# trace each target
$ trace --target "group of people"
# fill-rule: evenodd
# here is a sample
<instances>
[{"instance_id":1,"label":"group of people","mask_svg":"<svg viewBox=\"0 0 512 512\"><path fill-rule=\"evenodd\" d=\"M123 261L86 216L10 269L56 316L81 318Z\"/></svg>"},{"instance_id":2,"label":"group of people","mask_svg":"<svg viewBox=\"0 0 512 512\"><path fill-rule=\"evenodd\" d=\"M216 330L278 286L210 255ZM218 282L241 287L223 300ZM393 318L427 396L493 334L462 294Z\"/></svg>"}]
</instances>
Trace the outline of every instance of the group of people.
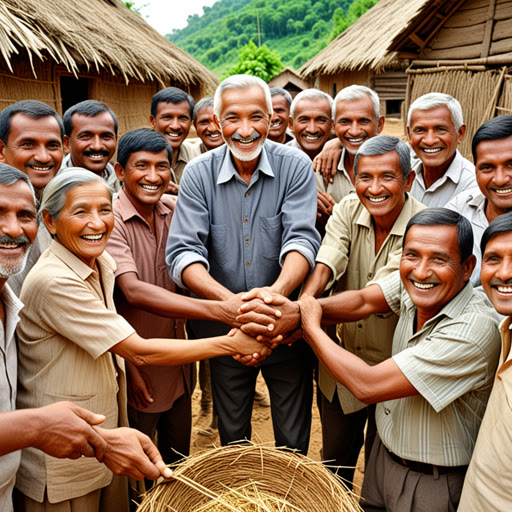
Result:
<instances>
[{"instance_id":1,"label":"group of people","mask_svg":"<svg viewBox=\"0 0 512 512\"><path fill-rule=\"evenodd\" d=\"M154 95L148 127L130 131L118 139L118 121L109 107L92 99L76 104L60 116L50 107L33 99L15 103L0 112L0 347L0 509L8 511L14 508L21 511L129 511L128 476L138 480L171 476L166 465L190 453L191 396L195 383L194 361L209 360L209 376L221 444L251 439L251 416L259 372L267 384L276 446L308 453L314 378L322 426L322 459L351 486L358 454L365 445L365 472L360 503L364 510L507 510L510 505L509 380L510 321L512 298L512 116L497 117L479 127L472 141L474 165L457 151L466 131L459 101L446 94L430 93L415 100L407 117L407 143L379 133L385 128L377 93L362 85L347 86L335 98L312 88L294 97L251 76L237 75L223 80L212 97L195 103L187 93L171 86ZM193 123L199 140L186 139Z\"/></svg>"}]
</instances>

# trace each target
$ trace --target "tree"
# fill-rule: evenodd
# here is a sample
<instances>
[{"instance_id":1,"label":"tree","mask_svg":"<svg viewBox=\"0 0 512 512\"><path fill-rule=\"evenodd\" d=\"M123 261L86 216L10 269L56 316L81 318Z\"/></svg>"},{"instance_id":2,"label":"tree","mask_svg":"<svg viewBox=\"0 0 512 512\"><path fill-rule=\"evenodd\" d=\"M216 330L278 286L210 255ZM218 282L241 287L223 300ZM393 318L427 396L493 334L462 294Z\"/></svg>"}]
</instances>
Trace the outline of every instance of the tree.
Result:
<instances>
[{"instance_id":1,"label":"tree","mask_svg":"<svg viewBox=\"0 0 512 512\"><path fill-rule=\"evenodd\" d=\"M225 73L223 78L237 74L245 74L257 76L267 82L275 76L284 67L277 52L269 50L267 46L263 45L258 48L252 40L249 43L240 49L238 62L235 66L231 68Z\"/></svg>"},{"instance_id":2,"label":"tree","mask_svg":"<svg viewBox=\"0 0 512 512\"><path fill-rule=\"evenodd\" d=\"M376 4L378 0L354 0L346 12L342 8L337 8L334 12L333 21L334 19L334 27L329 38L330 42L355 22L359 17Z\"/></svg>"}]
</instances>

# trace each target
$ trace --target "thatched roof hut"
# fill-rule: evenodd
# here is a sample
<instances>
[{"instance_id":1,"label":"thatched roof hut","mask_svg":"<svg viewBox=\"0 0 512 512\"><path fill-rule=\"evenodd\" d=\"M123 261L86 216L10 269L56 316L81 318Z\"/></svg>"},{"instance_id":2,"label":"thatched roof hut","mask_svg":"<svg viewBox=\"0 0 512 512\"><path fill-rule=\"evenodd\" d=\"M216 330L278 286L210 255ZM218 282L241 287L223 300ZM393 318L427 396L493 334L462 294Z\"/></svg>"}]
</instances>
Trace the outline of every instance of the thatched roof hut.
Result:
<instances>
[{"instance_id":1,"label":"thatched roof hut","mask_svg":"<svg viewBox=\"0 0 512 512\"><path fill-rule=\"evenodd\" d=\"M393 40L388 49L400 58L408 58L411 63L408 74L406 106L423 94L433 91L448 93L457 98L461 103L468 128L461 150L466 157L470 157L470 142L475 131L484 122L499 114L512 114L512 0L430 0L421 7L416 15Z\"/></svg>"},{"instance_id":2,"label":"thatched roof hut","mask_svg":"<svg viewBox=\"0 0 512 512\"><path fill-rule=\"evenodd\" d=\"M0 4L0 108L22 99L38 99L51 105L60 113L75 102L90 98L105 102L119 115L121 133L129 129L147 125L151 97L158 89L171 85L182 87L196 97L210 92L217 86L217 79L206 68L155 31L139 16L128 9L118 0L90 0L86 2L75 0L3 0Z\"/></svg>"},{"instance_id":3,"label":"thatched roof hut","mask_svg":"<svg viewBox=\"0 0 512 512\"><path fill-rule=\"evenodd\" d=\"M407 62L399 60L396 53L388 49L394 39L417 15L429 0L380 0L377 4L360 17L355 23L342 33L325 48L301 67L298 71L305 80L315 80L315 86L333 95L344 87L354 84L366 85L375 89L383 101L384 113L400 113L400 103L405 98Z\"/></svg>"},{"instance_id":4,"label":"thatched roof hut","mask_svg":"<svg viewBox=\"0 0 512 512\"><path fill-rule=\"evenodd\" d=\"M302 79L300 75L291 67L286 67L271 79L268 83L269 87L280 87L285 89L291 94L293 98L300 92L306 89L310 88L309 83Z\"/></svg>"}]
</instances>

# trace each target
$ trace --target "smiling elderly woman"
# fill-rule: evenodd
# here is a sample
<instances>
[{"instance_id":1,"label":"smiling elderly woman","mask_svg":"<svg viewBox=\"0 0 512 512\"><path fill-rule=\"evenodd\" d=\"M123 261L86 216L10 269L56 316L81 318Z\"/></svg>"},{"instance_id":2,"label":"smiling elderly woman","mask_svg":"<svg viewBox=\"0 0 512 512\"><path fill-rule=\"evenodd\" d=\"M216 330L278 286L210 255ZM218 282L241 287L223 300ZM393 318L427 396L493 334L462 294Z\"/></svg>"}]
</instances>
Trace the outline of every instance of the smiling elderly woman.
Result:
<instances>
[{"instance_id":1,"label":"smiling elderly woman","mask_svg":"<svg viewBox=\"0 0 512 512\"><path fill-rule=\"evenodd\" d=\"M46 226L53 238L52 244L42 255L25 280L21 294L25 306L20 315L19 334L19 373L18 406L22 408L43 406L61 400L68 400L106 417L104 428L112 428L126 424L126 394L123 357L135 364L176 365L227 354L256 354L262 350L259 343L239 332L234 335L198 340L145 340L138 335L126 320L116 313L113 300L114 275L115 263L104 250L114 224L111 202L111 191L102 179L89 171L73 168L56 176L44 190L40 209ZM69 507L57 510L69 510L79 501L80 512L99 511L100 505L109 512L128 511L127 495L107 468L94 459L59 460L30 448L23 451L17 486L24 495L26 511L41 510L39 503L44 503L46 511L52 510L51 504L69 502ZM109 493L115 498L105 506L104 499Z\"/></svg>"}]
</instances>

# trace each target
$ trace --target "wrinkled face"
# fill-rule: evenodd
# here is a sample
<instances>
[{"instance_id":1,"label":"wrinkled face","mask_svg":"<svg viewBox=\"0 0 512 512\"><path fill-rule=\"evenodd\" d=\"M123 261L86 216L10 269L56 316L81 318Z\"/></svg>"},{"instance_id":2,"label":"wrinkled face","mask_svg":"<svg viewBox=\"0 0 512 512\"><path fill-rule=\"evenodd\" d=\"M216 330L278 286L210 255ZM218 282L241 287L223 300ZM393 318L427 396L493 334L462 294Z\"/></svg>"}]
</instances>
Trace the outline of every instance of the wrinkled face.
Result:
<instances>
[{"instance_id":1,"label":"wrinkled face","mask_svg":"<svg viewBox=\"0 0 512 512\"><path fill-rule=\"evenodd\" d=\"M273 113L268 138L271 140L278 142L283 138L288 126L290 109L287 101L285 97L281 95L272 96Z\"/></svg>"},{"instance_id":2,"label":"wrinkled face","mask_svg":"<svg viewBox=\"0 0 512 512\"><path fill-rule=\"evenodd\" d=\"M334 127L335 132L342 144L351 155L355 155L362 144L367 140L379 134L383 130L384 118L382 117L376 120L374 106L369 96L366 95L362 98L349 101L341 101L337 103Z\"/></svg>"},{"instance_id":3,"label":"wrinkled face","mask_svg":"<svg viewBox=\"0 0 512 512\"><path fill-rule=\"evenodd\" d=\"M178 150L181 145L188 136L192 122L190 111L190 104L185 100L176 104L160 102L157 106L156 112L156 116L150 116L150 122L151 128L159 132L166 137L173 150Z\"/></svg>"},{"instance_id":4,"label":"wrinkled face","mask_svg":"<svg viewBox=\"0 0 512 512\"><path fill-rule=\"evenodd\" d=\"M482 258L481 271L481 283L486 293L496 310L502 315L512 315L512 231L496 234L488 241Z\"/></svg>"},{"instance_id":5,"label":"wrinkled face","mask_svg":"<svg viewBox=\"0 0 512 512\"><path fill-rule=\"evenodd\" d=\"M102 172L116 151L117 139L115 132L114 120L109 112L103 112L93 117L76 113L71 117L72 130L69 137L64 137L64 141L65 149L71 153L71 159L74 166L87 169L98 174Z\"/></svg>"},{"instance_id":6,"label":"wrinkled face","mask_svg":"<svg viewBox=\"0 0 512 512\"><path fill-rule=\"evenodd\" d=\"M488 201L487 209L492 219L493 218L509 211L512 209L512 136L502 139L488 140L480 142L476 149L477 162L475 166L477 182L481 191Z\"/></svg>"},{"instance_id":7,"label":"wrinkled face","mask_svg":"<svg viewBox=\"0 0 512 512\"><path fill-rule=\"evenodd\" d=\"M124 169L123 169L119 163L116 164L116 173L120 181L124 183L124 190L134 206L139 211L144 210L146 206L154 206L165 192L169 183L171 175L171 166L166 149L158 153L154 153L146 151L138 151L131 154Z\"/></svg>"},{"instance_id":8,"label":"wrinkled face","mask_svg":"<svg viewBox=\"0 0 512 512\"><path fill-rule=\"evenodd\" d=\"M373 217L377 218L381 221L391 225L400 213L405 202L405 193L409 190L415 173L410 173L405 182L399 164L399 157L396 151L391 151L381 155L367 156L360 156L355 183L356 192L363 205Z\"/></svg>"},{"instance_id":9,"label":"wrinkled face","mask_svg":"<svg viewBox=\"0 0 512 512\"><path fill-rule=\"evenodd\" d=\"M332 130L331 109L328 101L323 99L317 100L308 98L304 98L297 103L295 109L295 118L290 120L290 128L293 132L298 143L305 152L312 158L321 151L324 145L329 139Z\"/></svg>"},{"instance_id":10,"label":"wrinkled face","mask_svg":"<svg viewBox=\"0 0 512 512\"><path fill-rule=\"evenodd\" d=\"M34 188L42 190L59 170L63 159L63 147L60 128L58 122L52 115L38 119L34 119L24 114L18 113L11 118L11 123L6 146L0 141L0 149L3 161L27 174Z\"/></svg>"},{"instance_id":11,"label":"wrinkled face","mask_svg":"<svg viewBox=\"0 0 512 512\"><path fill-rule=\"evenodd\" d=\"M213 107L209 106L198 111L194 119L194 123L198 137L200 138L208 150L214 149L224 144L220 131L215 124L213 118Z\"/></svg>"},{"instance_id":12,"label":"wrinkled face","mask_svg":"<svg viewBox=\"0 0 512 512\"><path fill-rule=\"evenodd\" d=\"M220 118L217 123L221 131L224 140L228 146L235 160L243 162L256 160L259 156L268 133L271 116L268 110L263 90L258 85L245 89L226 89L222 94L222 109L220 113Z\"/></svg>"},{"instance_id":13,"label":"wrinkled face","mask_svg":"<svg viewBox=\"0 0 512 512\"><path fill-rule=\"evenodd\" d=\"M406 290L419 312L431 318L437 314L446 304L460 292L470 277L474 266L474 256L462 263L457 238L457 227L445 225L425 226L415 225L410 228L407 234L400 264L400 275Z\"/></svg>"},{"instance_id":14,"label":"wrinkled face","mask_svg":"<svg viewBox=\"0 0 512 512\"><path fill-rule=\"evenodd\" d=\"M33 196L28 184L20 179L11 185L0 184L0 282L22 271L25 266L31 247L35 239L38 227Z\"/></svg>"},{"instance_id":15,"label":"wrinkled face","mask_svg":"<svg viewBox=\"0 0 512 512\"><path fill-rule=\"evenodd\" d=\"M449 165L454 158L458 144L462 142L465 132L465 126L461 126L458 132L456 131L449 108L445 105L428 110L415 110L411 116L410 126L407 127L407 135L409 143L425 167L430 168L437 168Z\"/></svg>"},{"instance_id":16,"label":"wrinkled face","mask_svg":"<svg viewBox=\"0 0 512 512\"><path fill-rule=\"evenodd\" d=\"M98 182L76 186L67 192L65 205L56 219L51 219L47 211L43 211L45 224L51 234L56 236L59 242L87 265L93 269L97 258L102 254L114 225L114 218L110 196L105 184Z\"/></svg>"}]
</instances>

